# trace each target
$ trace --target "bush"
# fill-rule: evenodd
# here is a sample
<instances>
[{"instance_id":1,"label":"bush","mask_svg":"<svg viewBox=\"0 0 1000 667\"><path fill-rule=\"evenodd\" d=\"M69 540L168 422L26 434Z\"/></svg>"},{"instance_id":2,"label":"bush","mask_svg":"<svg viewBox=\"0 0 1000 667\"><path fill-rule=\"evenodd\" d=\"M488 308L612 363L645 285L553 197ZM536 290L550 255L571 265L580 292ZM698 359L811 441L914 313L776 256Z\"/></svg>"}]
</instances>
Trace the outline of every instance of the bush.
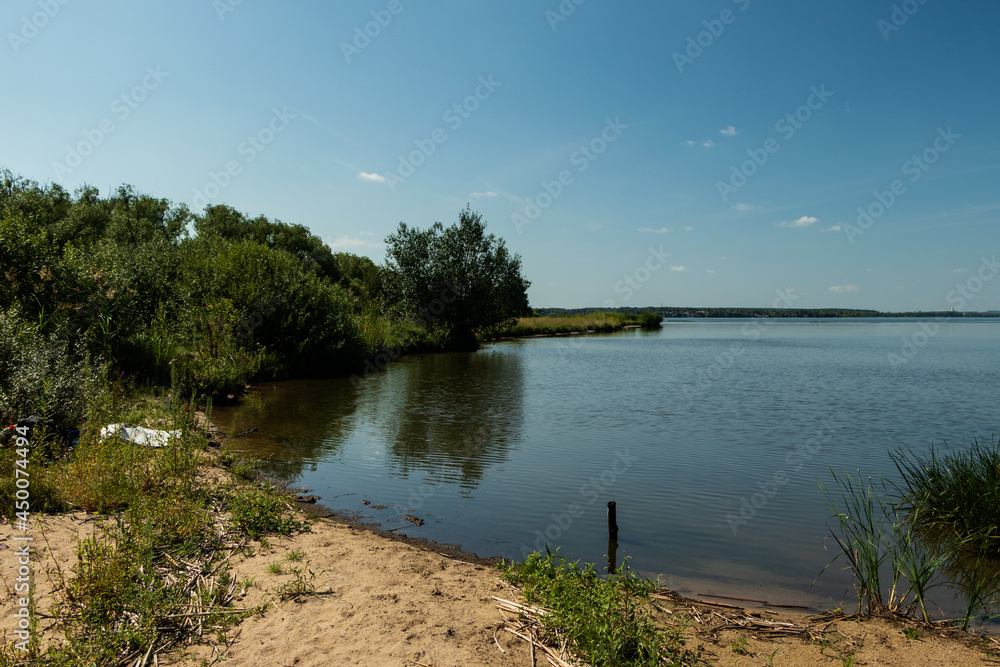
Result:
<instances>
[{"instance_id":1,"label":"bush","mask_svg":"<svg viewBox=\"0 0 1000 667\"><path fill-rule=\"evenodd\" d=\"M663 664L679 664L674 660L683 654L682 625L663 630L657 628L648 604L656 584L641 579L623 563L612 578L603 579L591 563L581 567L550 552L543 556L535 552L519 565L501 565L506 580L522 588L527 604L540 606L549 612L542 617L550 642L559 645L561 637L575 656L592 665L641 666L659 666Z\"/></svg>"},{"instance_id":2,"label":"bush","mask_svg":"<svg viewBox=\"0 0 1000 667\"><path fill-rule=\"evenodd\" d=\"M305 529L305 524L297 521L288 516L288 508L284 500L273 489L251 486L244 486L230 490L226 498L228 506L235 524L250 537L255 539L267 533L287 535Z\"/></svg>"},{"instance_id":3,"label":"bush","mask_svg":"<svg viewBox=\"0 0 1000 667\"><path fill-rule=\"evenodd\" d=\"M651 311L644 311L637 316L638 322L643 329L658 329L662 328L662 316L658 313Z\"/></svg>"},{"instance_id":4,"label":"bush","mask_svg":"<svg viewBox=\"0 0 1000 667\"><path fill-rule=\"evenodd\" d=\"M88 406L101 397L105 391L106 368L103 364L93 361L87 353L76 355L70 352L68 343L53 336L45 336L33 325L23 321L16 310L2 310L0 314L0 419L5 426L33 413L53 420L60 425L80 424L86 417Z\"/></svg>"}]
</instances>

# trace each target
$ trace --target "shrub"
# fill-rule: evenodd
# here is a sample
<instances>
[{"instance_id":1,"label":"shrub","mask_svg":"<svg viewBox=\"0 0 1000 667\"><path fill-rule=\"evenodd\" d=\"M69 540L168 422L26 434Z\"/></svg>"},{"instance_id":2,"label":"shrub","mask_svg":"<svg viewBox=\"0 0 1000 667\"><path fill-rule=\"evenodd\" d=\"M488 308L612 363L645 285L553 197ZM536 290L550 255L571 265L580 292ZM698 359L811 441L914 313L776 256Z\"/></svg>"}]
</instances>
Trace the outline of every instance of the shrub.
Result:
<instances>
[{"instance_id":1,"label":"shrub","mask_svg":"<svg viewBox=\"0 0 1000 667\"><path fill-rule=\"evenodd\" d=\"M651 311L644 311L637 316L638 322L643 329L658 329L662 328L662 316L658 313Z\"/></svg>"},{"instance_id":2,"label":"shrub","mask_svg":"<svg viewBox=\"0 0 1000 667\"><path fill-rule=\"evenodd\" d=\"M519 565L501 565L506 580L523 588L526 603L549 610L542 618L550 641L559 644L557 634L561 634L569 649L579 658L592 665L641 666L658 666L662 664L678 664L673 660L682 654L681 625L662 630L657 627L648 604L656 584L640 579L624 562L612 578L603 579L591 563L581 567L550 552L543 556L535 552Z\"/></svg>"},{"instance_id":3,"label":"shrub","mask_svg":"<svg viewBox=\"0 0 1000 667\"><path fill-rule=\"evenodd\" d=\"M18 310L2 310L0 314L0 418L5 426L33 413L48 418L61 425L79 424L84 420L89 406L105 392L106 366L89 358L89 354L75 355L69 350L67 342L42 334L37 327L22 320Z\"/></svg>"},{"instance_id":4,"label":"shrub","mask_svg":"<svg viewBox=\"0 0 1000 667\"><path fill-rule=\"evenodd\" d=\"M286 535L304 529L306 525L288 516L288 507L283 499L272 489L253 486L245 486L232 489L227 493L226 500L234 522L238 528L245 532L248 536L255 539L267 533L273 533Z\"/></svg>"}]
</instances>

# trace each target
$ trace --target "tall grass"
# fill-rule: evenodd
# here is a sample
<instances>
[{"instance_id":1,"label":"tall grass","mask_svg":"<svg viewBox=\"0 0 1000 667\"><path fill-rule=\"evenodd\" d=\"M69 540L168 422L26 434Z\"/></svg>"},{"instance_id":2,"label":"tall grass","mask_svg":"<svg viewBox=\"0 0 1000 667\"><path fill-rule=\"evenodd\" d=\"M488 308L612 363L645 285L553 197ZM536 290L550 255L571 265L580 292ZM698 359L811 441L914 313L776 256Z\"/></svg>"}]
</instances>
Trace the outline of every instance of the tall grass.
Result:
<instances>
[{"instance_id":1,"label":"tall grass","mask_svg":"<svg viewBox=\"0 0 1000 667\"><path fill-rule=\"evenodd\" d=\"M621 330L634 319L621 313L597 311L587 315L552 316L519 318L503 335L512 336L550 335L559 334L594 332L603 333Z\"/></svg>"},{"instance_id":2,"label":"tall grass","mask_svg":"<svg viewBox=\"0 0 1000 667\"><path fill-rule=\"evenodd\" d=\"M943 539L959 540L972 555L994 558L1000 557L1000 443L994 441L988 444L975 438L969 447L942 456L933 446L927 454L919 455L907 450L899 450L890 454L903 480L898 487L901 504L913 514L915 525L925 533Z\"/></svg>"},{"instance_id":3,"label":"tall grass","mask_svg":"<svg viewBox=\"0 0 1000 667\"><path fill-rule=\"evenodd\" d=\"M843 559L852 573L859 604L858 613L871 614L889 613L911 615L918 612L923 622L931 622L927 595L934 587L947 586L957 590L966 601L961 624L965 629L974 617L989 617L1000 605L1000 562L997 558L997 524L1000 520L997 502L1000 463L996 444L987 447L975 441L968 449L940 458L933 448L925 457L902 451L891 454L903 480L899 484L832 471L836 490L822 486L837 525L830 530L840 550L834 560Z\"/></svg>"}]
</instances>

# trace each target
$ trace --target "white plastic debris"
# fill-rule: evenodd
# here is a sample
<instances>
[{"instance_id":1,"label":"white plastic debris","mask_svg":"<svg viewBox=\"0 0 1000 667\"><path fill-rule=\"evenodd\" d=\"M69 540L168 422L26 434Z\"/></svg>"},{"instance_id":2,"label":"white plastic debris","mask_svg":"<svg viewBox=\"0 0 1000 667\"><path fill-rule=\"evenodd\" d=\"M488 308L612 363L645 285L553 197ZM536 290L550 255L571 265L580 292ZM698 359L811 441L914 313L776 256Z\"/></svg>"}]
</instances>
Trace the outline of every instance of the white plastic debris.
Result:
<instances>
[{"instance_id":1,"label":"white plastic debris","mask_svg":"<svg viewBox=\"0 0 1000 667\"><path fill-rule=\"evenodd\" d=\"M99 434L103 437L115 437L144 446L157 447L163 447L181 438L180 430L169 431L149 429L142 427L136 427L125 424L111 424L102 428Z\"/></svg>"}]
</instances>

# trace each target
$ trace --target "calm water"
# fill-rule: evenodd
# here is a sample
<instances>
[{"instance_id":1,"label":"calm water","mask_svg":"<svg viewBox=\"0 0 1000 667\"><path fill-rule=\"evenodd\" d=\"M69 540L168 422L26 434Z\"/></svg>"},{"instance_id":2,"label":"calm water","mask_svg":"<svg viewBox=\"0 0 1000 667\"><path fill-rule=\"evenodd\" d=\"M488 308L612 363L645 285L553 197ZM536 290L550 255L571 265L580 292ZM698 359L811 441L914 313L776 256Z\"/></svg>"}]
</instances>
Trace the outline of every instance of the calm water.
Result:
<instances>
[{"instance_id":1,"label":"calm water","mask_svg":"<svg viewBox=\"0 0 1000 667\"><path fill-rule=\"evenodd\" d=\"M277 383L256 388L241 407L214 411L218 425L230 434L255 427L260 431L226 446L271 459L274 472L319 494L326 505L410 534L456 544L480 554L516 558L547 543L569 558L602 563L607 552L606 502L617 501L620 555L628 555L637 571L664 575L667 585L686 593L726 595L820 608L839 605L850 583L836 565L808 589L835 551L825 522L830 514L818 482L830 481L829 467L870 475L896 475L887 451L902 447L924 452L931 443L953 447L1000 433L1000 319L925 325L913 320L684 320L666 322L663 329L584 337L528 339L493 344L476 353L409 356L354 386L349 379ZM407 512L427 522L418 528L398 517ZM361 499L388 509L371 510Z\"/></svg>"}]
</instances>

